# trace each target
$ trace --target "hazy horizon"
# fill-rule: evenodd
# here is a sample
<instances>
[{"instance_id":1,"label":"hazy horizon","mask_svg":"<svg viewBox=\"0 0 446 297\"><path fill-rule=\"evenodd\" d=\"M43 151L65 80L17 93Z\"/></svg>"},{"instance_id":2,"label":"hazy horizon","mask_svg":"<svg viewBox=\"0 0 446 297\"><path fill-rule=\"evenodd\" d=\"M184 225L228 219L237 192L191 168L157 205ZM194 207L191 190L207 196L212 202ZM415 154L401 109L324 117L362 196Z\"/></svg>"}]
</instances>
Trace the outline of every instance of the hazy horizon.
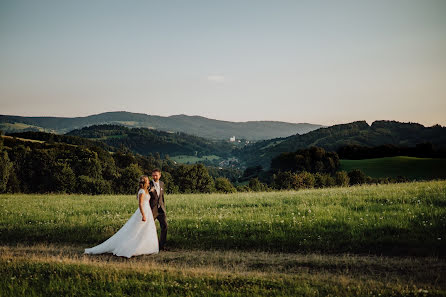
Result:
<instances>
[{"instance_id":1,"label":"hazy horizon","mask_svg":"<svg viewBox=\"0 0 446 297\"><path fill-rule=\"evenodd\" d=\"M236 122L234 123L253 122L257 121L266 122L279 122L295 124L308 124L325 126L329 126L354 122L355 121L345 122L341 122L334 124L330 125L326 125L315 122L292 122L276 120L261 120L231 121L223 119L219 119L207 117L206 118L213 120L223 121ZM51 116L31 115L9 114L0 114L1 115L13 116L36 117L62 117L66 118L85 117L97 115L103 113L127 112L134 113L140 113L142 112L133 112L121 110L116 110L114 111L106 111L98 113L85 115L86 116ZM166 117L183 115L193 117L198 116L196 117L205 117L203 115L193 114L190 115L186 114L182 114L162 115L150 114L142 113L150 116L157 116ZM410 121L399 121L397 122L410 123L416 123L424 125L426 127L430 127L436 125L445 126L437 123L430 125L426 125L422 123L418 122ZM359 121L366 121L369 126L375 121L382 121L380 120L389 121L397 121L392 119L377 119L369 121L365 120L356 120Z\"/></svg>"},{"instance_id":2,"label":"hazy horizon","mask_svg":"<svg viewBox=\"0 0 446 297\"><path fill-rule=\"evenodd\" d=\"M0 0L0 114L31 116L77 117L115 111L124 111L163 116L183 114L233 122L260 121L274 121L317 124L327 126L365 120L369 125L376 120L391 120L418 123L428 126L446 124L446 1L437 0L353 1L229 1L221 2L199 1L173 1L165 2L143 1L48 1Z\"/></svg>"}]
</instances>

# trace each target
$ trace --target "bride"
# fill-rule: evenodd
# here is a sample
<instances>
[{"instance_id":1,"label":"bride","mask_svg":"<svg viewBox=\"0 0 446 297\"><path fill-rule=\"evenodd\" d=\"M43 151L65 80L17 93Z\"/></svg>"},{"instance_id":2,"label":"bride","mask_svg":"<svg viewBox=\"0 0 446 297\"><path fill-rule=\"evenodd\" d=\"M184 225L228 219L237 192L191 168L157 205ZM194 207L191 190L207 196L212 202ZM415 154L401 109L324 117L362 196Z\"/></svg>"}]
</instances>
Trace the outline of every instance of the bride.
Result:
<instances>
[{"instance_id":1,"label":"bride","mask_svg":"<svg viewBox=\"0 0 446 297\"><path fill-rule=\"evenodd\" d=\"M159 251L159 245L156 227L149 201L150 197L148 188L149 184L149 180L147 176L141 176L139 184L139 191L137 195L139 202L139 207L120 230L119 230L111 237L102 243L94 247L85 249L84 254L91 254L112 253L117 256L123 256L128 258L139 255L146 254L157 254ZM150 191L156 191L153 187Z\"/></svg>"}]
</instances>

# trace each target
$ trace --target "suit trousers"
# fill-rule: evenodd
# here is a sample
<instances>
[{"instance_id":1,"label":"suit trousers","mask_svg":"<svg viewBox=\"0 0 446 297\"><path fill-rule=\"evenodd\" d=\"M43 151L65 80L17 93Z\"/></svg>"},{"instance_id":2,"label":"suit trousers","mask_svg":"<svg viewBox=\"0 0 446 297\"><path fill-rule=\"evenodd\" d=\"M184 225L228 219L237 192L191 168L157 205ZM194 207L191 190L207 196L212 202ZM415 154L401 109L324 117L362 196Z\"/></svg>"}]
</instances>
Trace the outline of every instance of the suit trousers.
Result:
<instances>
[{"instance_id":1,"label":"suit trousers","mask_svg":"<svg viewBox=\"0 0 446 297\"><path fill-rule=\"evenodd\" d=\"M161 231L159 243L159 249L162 249L164 246L166 242L167 238L167 228L168 226L167 221L166 214L162 209L160 206L158 209L158 214L156 218L159 222Z\"/></svg>"}]
</instances>

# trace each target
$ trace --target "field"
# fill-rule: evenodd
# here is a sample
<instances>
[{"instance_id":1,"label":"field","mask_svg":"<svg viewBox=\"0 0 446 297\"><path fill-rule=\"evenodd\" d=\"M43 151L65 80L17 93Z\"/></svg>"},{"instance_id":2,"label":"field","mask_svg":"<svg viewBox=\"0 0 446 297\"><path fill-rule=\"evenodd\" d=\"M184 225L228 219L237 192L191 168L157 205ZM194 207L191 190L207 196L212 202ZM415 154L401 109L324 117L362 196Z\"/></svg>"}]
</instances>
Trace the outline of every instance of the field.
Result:
<instances>
[{"instance_id":1,"label":"field","mask_svg":"<svg viewBox=\"0 0 446 297\"><path fill-rule=\"evenodd\" d=\"M185 155L179 155L175 156L169 157L173 160L179 163L188 164L194 164L198 162L208 161L212 161L221 159L221 157L214 155L209 155L200 157Z\"/></svg>"},{"instance_id":2,"label":"field","mask_svg":"<svg viewBox=\"0 0 446 297\"><path fill-rule=\"evenodd\" d=\"M403 156L399 156L395 157L389 157L358 160L341 160L341 170L349 171L353 169L361 169L366 175L377 178L378 177L391 177L404 176L410 179L422 180L423 179L434 179L438 178L442 179L446 179L446 159L434 158L422 158Z\"/></svg>"},{"instance_id":3,"label":"field","mask_svg":"<svg viewBox=\"0 0 446 297\"><path fill-rule=\"evenodd\" d=\"M95 256L82 255L83 249L98 244L116 232L137 208L136 196L30 195L1 195L0 232L0 296L61 296L65 295L116 296L134 295L223 296L293 295L320 296L444 296L446 292L446 180L384 185L365 185L352 187L257 193L168 195L166 199L169 227L168 237L169 251L126 259L107 254Z\"/></svg>"}]
</instances>

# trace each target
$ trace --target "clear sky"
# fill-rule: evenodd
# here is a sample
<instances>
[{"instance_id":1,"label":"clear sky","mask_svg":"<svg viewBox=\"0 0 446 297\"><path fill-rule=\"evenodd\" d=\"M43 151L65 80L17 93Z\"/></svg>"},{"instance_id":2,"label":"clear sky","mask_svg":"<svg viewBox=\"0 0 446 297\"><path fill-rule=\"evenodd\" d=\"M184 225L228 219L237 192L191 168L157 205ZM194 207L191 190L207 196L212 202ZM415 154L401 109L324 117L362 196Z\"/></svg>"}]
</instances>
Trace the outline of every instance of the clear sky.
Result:
<instances>
[{"instance_id":1,"label":"clear sky","mask_svg":"<svg viewBox=\"0 0 446 297\"><path fill-rule=\"evenodd\" d=\"M429 126L435 124L446 125L446 1L422 0L282 1L212 0L150 1L76 0L70 1L0 0L0 114L36 116L82 116L109 111L128 111L159 115L188 114L233 121L272 120L330 125L360 120L394 120L419 123Z\"/></svg>"}]
</instances>

